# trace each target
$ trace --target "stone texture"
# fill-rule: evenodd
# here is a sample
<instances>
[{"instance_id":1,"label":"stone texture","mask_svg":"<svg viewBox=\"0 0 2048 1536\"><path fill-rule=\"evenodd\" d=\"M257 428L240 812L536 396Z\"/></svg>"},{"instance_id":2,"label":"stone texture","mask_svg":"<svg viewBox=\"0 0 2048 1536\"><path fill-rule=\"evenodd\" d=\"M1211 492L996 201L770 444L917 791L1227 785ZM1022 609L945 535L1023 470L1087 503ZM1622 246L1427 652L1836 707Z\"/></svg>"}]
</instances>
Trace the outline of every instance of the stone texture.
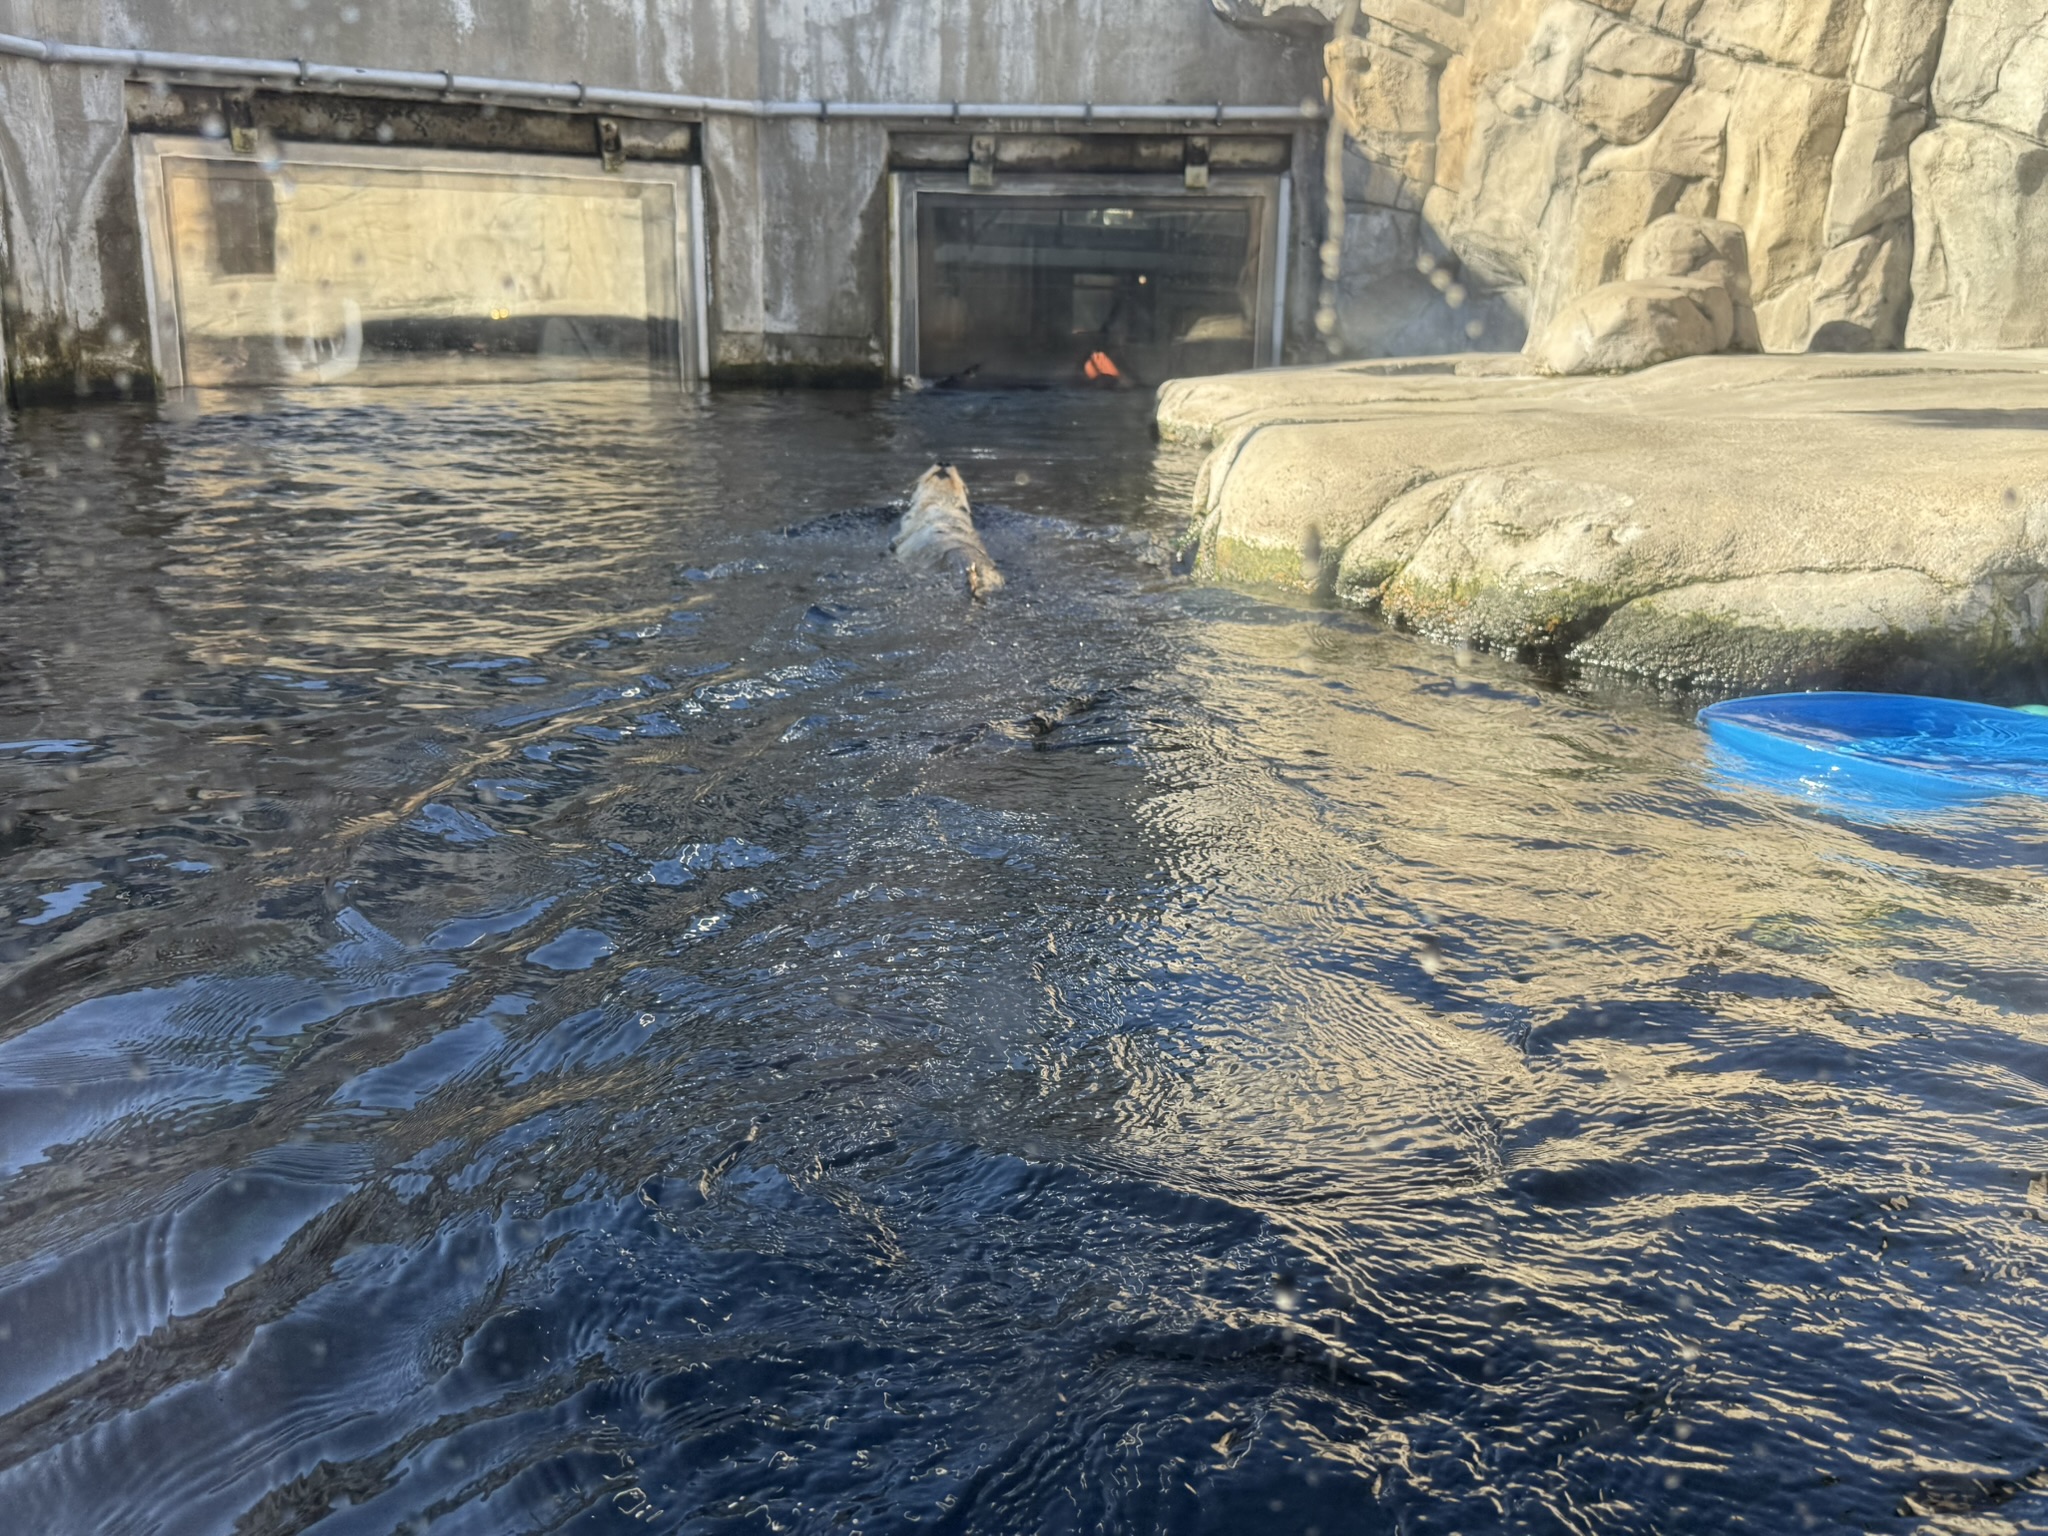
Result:
<instances>
[{"instance_id":1,"label":"stone texture","mask_svg":"<svg viewBox=\"0 0 2048 1536\"><path fill-rule=\"evenodd\" d=\"M1405 176L1396 166L1367 157L1354 145L1347 144L1342 159L1345 200L1348 209L1373 208L1396 208L1413 212L1421 210L1428 187Z\"/></svg>"},{"instance_id":2,"label":"stone texture","mask_svg":"<svg viewBox=\"0 0 2048 1536\"><path fill-rule=\"evenodd\" d=\"M1627 145L1640 142L1661 124L1684 89L1691 73L1693 50L1670 38L1620 21L1595 27L1587 43L1572 102L1574 113L1610 144Z\"/></svg>"},{"instance_id":3,"label":"stone texture","mask_svg":"<svg viewBox=\"0 0 2048 1536\"><path fill-rule=\"evenodd\" d=\"M1624 280L1601 285L1566 307L1528 346L1533 360L1545 371L1561 375L1630 372L1682 357L1729 350L1757 350L1757 335L1743 230L1728 222L1671 214L1649 224L1632 243L1623 266Z\"/></svg>"},{"instance_id":4,"label":"stone texture","mask_svg":"<svg viewBox=\"0 0 2048 1536\"><path fill-rule=\"evenodd\" d=\"M1774 351L1802 351L1811 344L1896 348L1904 343L1913 299L1915 224L2031 226L2031 215L1961 207L1988 194L2003 205L2035 195L2018 181L1992 191L1986 151L1954 166L1955 185L1916 177L1912 145L1932 128L1966 123L2038 140L2048 133L2048 0L1465 0L1429 13L1458 10L1463 31L1439 25L1405 65L1387 66L1364 135L1403 179L1431 175L1431 186L1380 199L1422 209L1424 234L1441 240L1476 296L1500 300L1539 340L1601 286L1616 281L1632 238L1671 213L1724 219L1745 230L1757 342ZM1364 353L1396 350L1389 327L1415 336L1406 308L1356 285L1341 288L1339 334ZM1963 292L2007 295L1994 270L2013 261L1959 235L1947 251L1942 303L1952 310ZM1362 0L1367 26L1415 28L1418 0ZM1987 313L1955 334L1986 338L2001 328ZM1342 111L1347 122L1370 115L1354 91ZM2048 284L2021 307L2048 315ZM1367 59L1370 44L1356 43L1345 57ZM1675 322L1667 307L1655 314L1667 333ZM2030 337L2029 320L2004 329ZM1333 16L1339 0L1317 0Z\"/></svg>"},{"instance_id":5,"label":"stone texture","mask_svg":"<svg viewBox=\"0 0 2048 1536\"><path fill-rule=\"evenodd\" d=\"M1924 99L1931 82L1949 22L1950 0L1872 0L1865 8L1863 28L1850 74L1851 82L1906 100Z\"/></svg>"},{"instance_id":6,"label":"stone texture","mask_svg":"<svg viewBox=\"0 0 2048 1536\"><path fill-rule=\"evenodd\" d=\"M1737 58L1755 58L1797 73L1841 79L1848 72L1864 11L1864 0L1698 0L1683 30L1701 46Z\"/></svg>"},{"instance_id":7,"label":"stone texture","mask_svg":"<svg viewBox=\"0 0 2048 1536\"><path fill-rule=\"evenodd\" d=\"M1412 355L1454 351L1465 345L1467 324L1482 311L1469 305L1465 294L1442 270L1425 273L1417 264L1425 255L1421 214L1411 210L1368 203L1347 214L1339 281L1358 296L1339 315L1340 336L1354 356ZM1442 289L1432 279L1442 276Z\"/></svg>"},{"instance_id":8,"label":"stone texture","mask_svg":"<svg viewBox=\"0 0 2048 1536\"><path fill-rule=\"evenodd\" d=\"M1912 201L1909 155L1911 143L1929 124L1926 108L1870 88L1852 86L1848 94L1842 132L1832 164L1821 237L1830 249L1856 241L1874 231L1910 218Z\"/></svg>"},{"instance_id":9,"label":"stone texture","mask_svg":"<svg viewBox=\"0 0 2048 1536\"><path fill-rule=\"evenodd\" d=\"M1684 586L1625 602L1573 650L1579 664L1623 669L1663 679L1705 682L1751 678L1803 681L1880 676L1908 682L1928 657L1915 652L1908 637L1945 634L1953 617L1969 630L1980 615L1967 605L1959 610L1941 581L1912 568L1831 572L1793 572Z\"/></svg>"},{"instance_id":10,"label":"stone texture","mask_svg":"<svg viewBox=\"0 0 2048 1536\"><path fill-rule=\"evenodd\" d=\"M1675 359L1721 351L1733 337L1733 317L1724 288L1709 280L1688 282L1624 281L1603 285L1565 308L1530 347L1531 354L1544 369L1559 375L1631 372Z\"/></svg>"},{"instance_id":11,"label":"stone texture","mask_svg":"<svg viewBox=\"0 0 2048 1536\"><path fill-rule=\"evenodd\" d=\"M1957 122L1941 126L1915 140L1911 160L1916 212L1912 278L1914 302L1905 337L1911 347L1930 348L2048 346L2048 289L2036 261L2048 245L2048 147L1997 128Z\"/></svg>"},{"instance_id":12,"label":"stone texture","mask_svg":"<svg viewBox=\"0 0 2048 1536\"><path fill-rule=\"evenodd\" d=\"M1509 82L1477 102L1463 180L1465 190L1452 211L1446 238L1466 265L1487 287L1525 291L1524 313L1545 319L1569 299L1569 289L1550 282L1544 258L1549 251L1568 248L1575 191L1581 172L1600 142L1597 135L1563 111Z\"/></svg>"},{"instance_id":13,"label":"stone texture","mask_svg":"<svg viewBox=\"0 0 2048 1536\"><path fill-rule=\"evenodd\" d=\"M1371 38L1348 37L1331 42L1326 57L1337 118L1360 153L1369 160L1393 169L1403 180L1424 188L1433 182L1437 142L1437 62L1427 56L1427 50L1391 45L1381 38L1400 38L1404 35L1383 28Z\"/></svg>"},{"instance_id":14,"label":"stone texture","mask_svg":"<svg viewBox=\"0 0 2048 1536\"><path fill-rule=\"evenodd\" d=\"M1699 86L1681 96L1651 142L1649 162L1653 168L1690 181L1709 183L1712 187L1711 202L1718 204L1719 185L1725 174L1728 117L1733 105L1729 93Z\"/></svg>"},{"instance_id":15,"label":"stone texture","mask_svg":"<svg viewBox=\"0 0 2048 1536\"><path fill-rule=\"evenodd\" d=\"M1911 227L1900 223L1883 232L1863 236L1829 249L1815 278L1810 302L1808 351L1846 351L1893 350L1902 345L1905 333L1912 249Z\"/></svg>"},{"instance_id":16,"label":"stone texture","mask_svg":"<svg viewBox=\"0 0 2048 1536\"><path fill-rule=\"evenodd\" d=\"M1745 66L1732 101L1728 134L1728 169L1720 200L1719 216L1742 225L1748 235L1752 282L1766 349L1801 350L1808 339L1804 305L1785 306L1782 299L1799 291L1817 268L1825 248L1824 223L1832 164L1845 122L1849 91L1846 83L1757 66Z\"/></svg>"},{"instance_id":17,"label":"stone texture","mask_svg":"<svg viewBox=\"0 0 2048 1536\"><path fill-rule=\"evenodd\" d=\"M1933 104L1939 117L1994 127L2039 141L2048 139L2048 0L1952 0L1934 86Z\"/></svg>"},{"instance_id":18,"label":"stone texture","mask_svg":"<svg viewBox=\"0 0 2048 1536\"><path fill-rule=\"evenodd\" d=\"M1912 257L1913 307L1905 335L1915 347L2026 346L2048 339L2048 288L2034 268L2048 225L2048 0L1954 0L1932 89L1936 127L1914 140L1910 153L1914 246Z\"/></svg>"},{"instance_id":19,"label":"stone texture","mask_svg":"<svg viewBox=\"0 0 2048 1536\"><path fill-rule=\"evenodd\" d=\"M1628 280L1687 277L1713 278L1748 298L1747 239L1741 227L1725 221L1699 218L1666 217L1649 226L1632 242L1624 272Z\"/></svg>"},{"instance_id":20,"label":"stone texture","mask_svg":"<svg viewBox=\"0 0 2048 1536\"><path fill-rule=\"evenodd\" d=\"M1626 378L1558 381L1515 372L1513 362L1441 359L1190 381L1161 391L1161 428L1215 442L1196 500L1201 573L1331 593L1409 627L1469 643L1689 683L1749 688L1976 678L2048 659L2048 352L1878 358L1702 356Z\"/></svg>"}]
</instances>

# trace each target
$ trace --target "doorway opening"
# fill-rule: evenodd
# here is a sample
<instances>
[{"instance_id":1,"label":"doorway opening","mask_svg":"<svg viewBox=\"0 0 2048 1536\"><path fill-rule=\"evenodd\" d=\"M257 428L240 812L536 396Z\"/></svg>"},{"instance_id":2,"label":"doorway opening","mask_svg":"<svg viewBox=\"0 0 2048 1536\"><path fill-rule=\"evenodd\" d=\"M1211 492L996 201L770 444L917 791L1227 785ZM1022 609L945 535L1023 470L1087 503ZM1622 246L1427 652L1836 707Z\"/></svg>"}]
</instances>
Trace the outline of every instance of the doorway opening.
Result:
<instances>
[{"instance_id":1,"label":"doorway opening","mask_svg":"<svg viewBox=\"0 0 2048 1536\"><path fill-rule=\"evenodd\" d=\"M899 175L896 202L895 371L902 377L963 387L1048 386L1068 383L1152 387L1167 378L1262 367L1276 360L1282 299L1276 254L1283 246L1281 184L1266 178L1218 179L1203 193L1184 192L1177 179L1037 178L991 189L964 189L957 180L928 175Z\"/></svg>"}]
</instances>

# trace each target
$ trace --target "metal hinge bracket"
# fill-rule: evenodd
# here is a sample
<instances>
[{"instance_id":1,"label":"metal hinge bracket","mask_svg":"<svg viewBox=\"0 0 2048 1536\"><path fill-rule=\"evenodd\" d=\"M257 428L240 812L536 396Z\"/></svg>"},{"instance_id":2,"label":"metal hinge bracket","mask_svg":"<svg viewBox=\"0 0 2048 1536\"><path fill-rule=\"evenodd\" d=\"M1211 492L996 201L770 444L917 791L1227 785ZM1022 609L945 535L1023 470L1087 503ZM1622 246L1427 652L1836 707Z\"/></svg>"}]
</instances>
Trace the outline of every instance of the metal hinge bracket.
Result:
<instances>
[{"instance_id":1,"label":"metal hinge bracket","mask_svg":"<svg viewBox=\"0 0 2048 1536\"><path fill-rule=\"evenodd\" d=\"M223 102L223 114L231 148L236 154L253 155L257 152L258 140L251 102L245 97L229 96Z\"/></svg>"},{"instance_id":2,"label":"metal hinge bracket","mask_svg":"<svg viewBox=\"0 0 2048 1536\"><path fill-rule=\"evenodd\" d=\"M621 127L615 118L598 118L596 124L597 144L603 170L609 173L623 172L625 161L625 151Z\"/></svg>"},{"instance_id":3,"label":"metal hinge bracket","mask_svg":"<svg viewBox=\"0 0 2048 1536\"><path fill-rule=\"evenodd\" d=\"M1184 143L1184 187L1188 190L1205 190L1209 187L1210 159L1210 139L1206 136L1189 136Z\"/></svg>"},{"instance_id":4,"label":"metal hinge bracket","mask_svg":"<svg viewBox=\"0 0 2048 1536\"><path fill-rule=\"evenodd\" d=\"M992 188L995 184L995 166L997 139L992 135L974 135L971 140L970 160L968 179L970 187L981 188Z\"/></svg>"}]
</instances>

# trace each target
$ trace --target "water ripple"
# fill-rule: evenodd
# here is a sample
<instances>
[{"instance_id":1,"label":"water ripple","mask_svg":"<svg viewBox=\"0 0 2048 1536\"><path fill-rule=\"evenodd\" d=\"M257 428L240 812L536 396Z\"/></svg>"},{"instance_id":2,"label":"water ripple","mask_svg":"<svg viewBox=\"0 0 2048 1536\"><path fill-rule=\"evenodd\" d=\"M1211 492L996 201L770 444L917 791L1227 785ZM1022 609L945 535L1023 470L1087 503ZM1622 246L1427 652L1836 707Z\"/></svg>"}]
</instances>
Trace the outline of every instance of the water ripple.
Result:
<instances>
[{"instance_id":1,"label":"water ripple","mask_svg":"<svg viewBox=\"0 0 2048 1536\"><path fill-rule=\"evenodd\" d=\"M2035 885L2044 828L2024 806L1876 826L1719 779L1681 705L1435 649L1333 612L1180 584L1169 565L1196 459L1146 439L1143 402L1084 397L675 396L509 389L492 396L389 392L9 417L0 436L0 1495L21 1530L386 1533L396 1530L1523 1531L2017 1529L2048 1522L2048 1373L2038 1363L2048 1238L2048 912ZM979 606L884 559L889 499L933 457L967 464L1008 589Z\"/></svg>"}]
</instances>

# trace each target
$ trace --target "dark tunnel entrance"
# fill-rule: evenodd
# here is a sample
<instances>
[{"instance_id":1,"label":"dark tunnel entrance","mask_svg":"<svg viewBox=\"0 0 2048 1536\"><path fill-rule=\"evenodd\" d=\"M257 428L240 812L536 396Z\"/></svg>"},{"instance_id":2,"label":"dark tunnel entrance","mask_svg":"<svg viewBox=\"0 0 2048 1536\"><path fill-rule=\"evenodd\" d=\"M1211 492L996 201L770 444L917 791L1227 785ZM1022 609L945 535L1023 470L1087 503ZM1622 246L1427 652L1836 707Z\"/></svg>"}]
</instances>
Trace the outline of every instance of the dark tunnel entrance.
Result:
<instances>
[{"instance_id":1,"label":"dark tunnel entrance","mask_svg":"<svg viewBox=\"0 0 2048 1536\"><path fill-rule=\"evenodd\" d=\"M1271 364L1280 302L1278 249L1284 244L1284 188L1276 178L1236 176L1202 191L1182 190L1180 178L1037 176L971 190L954 177L902 177L896 211L896 366L910 379L958 387L1036 387L1083 384L1150 388L1169 378L1239 370Z\"/></svg>"},{"instance_id":2,"label":"dark tunnel entrance","mask_svg":"<svg viewBox=\"0 0 2048 1536\"><path fill-rule=\"evenodd\" d=\"M1252 367L1258 282L1253 205L1247 201L1145 202L1134 199L927 197L919 205L919 372L930 379L993 385L1040 385L1096 379L1150 385L1169 377Z\"/></svg>"}]
</instances>

